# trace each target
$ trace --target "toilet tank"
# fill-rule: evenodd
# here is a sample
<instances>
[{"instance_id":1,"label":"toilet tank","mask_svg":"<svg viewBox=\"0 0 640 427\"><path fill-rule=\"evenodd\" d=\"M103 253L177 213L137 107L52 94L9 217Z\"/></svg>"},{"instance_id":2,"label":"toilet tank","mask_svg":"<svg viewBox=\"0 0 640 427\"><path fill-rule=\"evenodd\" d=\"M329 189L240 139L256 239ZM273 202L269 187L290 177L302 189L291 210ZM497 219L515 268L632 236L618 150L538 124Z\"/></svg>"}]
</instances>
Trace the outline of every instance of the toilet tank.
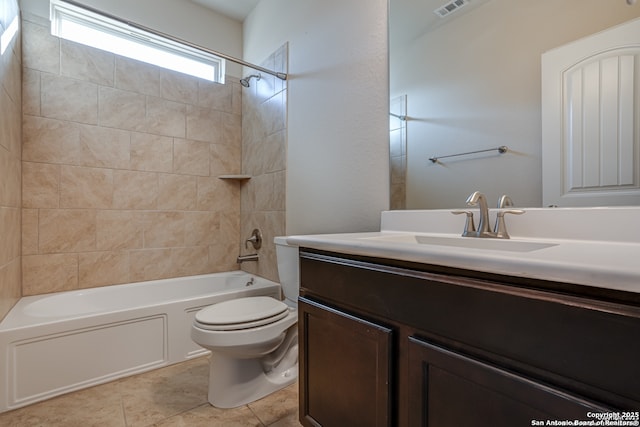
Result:
<instances>
[{"instance_id":1,"label":"toilet tank","mask_svg":"<svg viewBox=\"0 0 640 427\"><path fill-rule=\"evenodd\" d=\"M274 237L276 249L277 264L279 279L286 302L288 306L296 307L299 293L299 252L298 247L287 244L285 236Z\"/></svg>"}]
</instances>

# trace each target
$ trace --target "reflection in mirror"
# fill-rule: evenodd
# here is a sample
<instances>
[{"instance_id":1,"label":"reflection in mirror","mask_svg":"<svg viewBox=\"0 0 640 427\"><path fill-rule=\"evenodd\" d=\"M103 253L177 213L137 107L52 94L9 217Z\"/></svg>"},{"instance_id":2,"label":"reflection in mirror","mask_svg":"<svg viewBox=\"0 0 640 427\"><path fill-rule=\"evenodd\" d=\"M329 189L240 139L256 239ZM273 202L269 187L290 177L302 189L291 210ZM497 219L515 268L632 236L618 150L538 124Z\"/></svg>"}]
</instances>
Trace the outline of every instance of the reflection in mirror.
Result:
<instances>
[{"instance_id":1,"label":"reflection in mirror","mask_svg":"<svg viewBox=\"0 0 640 427\"><path fill-rule=\"evenodd\" d=\"M418 209L459 208L473 191L478 190L486 194L492 206L501 194L508 194L517 206L539 207L542 203L541 116L541 54L551 49L640 16L640 4L628 4L623 0L464 0L465 5L441 19L433 12L447 4L447 0L390 0L390 100L406 96L406 118L404 131L406 146L405 200L391 202L394 208ZM500 146L510 147L507 153L488 152L470 156L456 156L434 163L428 159Z\"/></svg>"},{"instance_id":2,"label":"reflection in mirror","mask_svg":"<svg viewBox=\"0 0 640 427\"><path fill-rule=\"evenodd\" d=\"M390 100L390 120L389 124L390 132L390 137L389 141L390 145L390 198L390 207L392 210L405 209L406 197L406 100L406 96L399 96Z\"/></svg>"}]
</instances>

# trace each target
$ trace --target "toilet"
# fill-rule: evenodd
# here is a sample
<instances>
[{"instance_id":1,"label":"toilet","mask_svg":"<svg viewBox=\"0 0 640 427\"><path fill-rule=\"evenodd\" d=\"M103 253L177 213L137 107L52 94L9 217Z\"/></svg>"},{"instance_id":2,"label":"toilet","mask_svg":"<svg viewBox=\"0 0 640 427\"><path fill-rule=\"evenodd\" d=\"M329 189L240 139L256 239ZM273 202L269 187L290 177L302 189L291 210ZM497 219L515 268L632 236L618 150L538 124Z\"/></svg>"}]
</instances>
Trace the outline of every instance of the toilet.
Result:
<instances>
[{"instance_id":1,"label":"toilet","mask_svg":"<svg viewBox=\"0 0 640 427\"><path fill-rule=\"evenodd\" d=\"M215 304L198 311L191 329L191 340L212 352L210 362L208 400L213 406L220 408L232 408L247 404L270 394L296 381L298 373L297 305L299 286L298 247L287 245L285 237L275 237L275 242L279 277L285 300L263 296L240 298Z\"/></svg>"}]
</instances>

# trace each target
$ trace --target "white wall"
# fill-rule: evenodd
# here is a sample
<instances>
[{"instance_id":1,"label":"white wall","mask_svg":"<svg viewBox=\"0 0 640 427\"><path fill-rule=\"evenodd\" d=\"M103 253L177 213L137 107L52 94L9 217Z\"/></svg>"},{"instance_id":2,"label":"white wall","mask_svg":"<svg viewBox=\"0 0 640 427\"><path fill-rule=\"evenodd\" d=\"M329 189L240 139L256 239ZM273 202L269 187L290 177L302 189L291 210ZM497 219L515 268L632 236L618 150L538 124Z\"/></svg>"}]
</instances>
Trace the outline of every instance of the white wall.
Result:
<instances>
[{"instance_id":1,"label":"white wall","mask_svg":"<svg viewBox=\"0 0 640 427\"><path fill-rule=\"evenodd\" d=\"M589 34L640 16L640 3L629 7L624 0L491 0L486 4L415 40L401 52L393 52L391 68L391 97L407 94L410 120L407 125L408 161L407 208L443 208L462 207L467 196L476 189L485 192L493 205L501 193L509 194L519 206L540 206L542 202L541 151L541 96L540 57L543 52ZM492 147L507 145L512 152L504 155L453 161L446 158L446 166L431 164L429 157Z\"/></svg>"},{"instance_id":2,"label":"white wall","mask_svg":"<svg viewBox=\"0 0 640 427\"><path fill-rule=\"evenodd\" d=\"M286 234L304 234L374 230L379 229L380 212L389 207L389 163L388 122L389 94L388 89L387 0L263 0L244 22L244 52L246 61L259 63L285 42L289 44L287 188L286 193Z\"/></svg>"},{"instance_id":3,"label":"white wall","mask_svg":"<svg viewBox=\"0 0 640 427\"><path fill-rule=\"evenodd\" d=\"M233 20L187 0L75 0L80 3L106 12L205 47L238 58L242 58L242 24L238 21ZM49 0L20 0L22 11L49 18ZM226 73L233 76L241 77L242 67L228 62Z\"/></svg>"}]
</instances>

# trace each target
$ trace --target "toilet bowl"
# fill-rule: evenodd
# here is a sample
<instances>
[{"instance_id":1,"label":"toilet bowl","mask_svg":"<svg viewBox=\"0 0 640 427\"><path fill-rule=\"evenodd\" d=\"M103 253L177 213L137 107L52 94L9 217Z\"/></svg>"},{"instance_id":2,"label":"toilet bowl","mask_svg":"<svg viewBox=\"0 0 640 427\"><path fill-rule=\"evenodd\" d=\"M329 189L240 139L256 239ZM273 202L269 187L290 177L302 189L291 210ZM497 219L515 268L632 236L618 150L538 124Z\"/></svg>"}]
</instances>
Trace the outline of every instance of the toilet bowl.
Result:
<instances>
[{"instance_id":1,"label":"toilet bowl","mask_svg":"<svg viewBox=\"0 0 640 427\"><path fill-rule=\"evenodd\" d=\"M212 305L197 312L191 330L191 337L194 342L211 351L208 399L212 405L221 408L231 408L247 404L274 392L296 381L298 373L297 300L299 289L298 248L287 245L285 237L275 237L279 276L284 296L284 301L265 296L240 298Z\"/></svg>"}]
</instances>

